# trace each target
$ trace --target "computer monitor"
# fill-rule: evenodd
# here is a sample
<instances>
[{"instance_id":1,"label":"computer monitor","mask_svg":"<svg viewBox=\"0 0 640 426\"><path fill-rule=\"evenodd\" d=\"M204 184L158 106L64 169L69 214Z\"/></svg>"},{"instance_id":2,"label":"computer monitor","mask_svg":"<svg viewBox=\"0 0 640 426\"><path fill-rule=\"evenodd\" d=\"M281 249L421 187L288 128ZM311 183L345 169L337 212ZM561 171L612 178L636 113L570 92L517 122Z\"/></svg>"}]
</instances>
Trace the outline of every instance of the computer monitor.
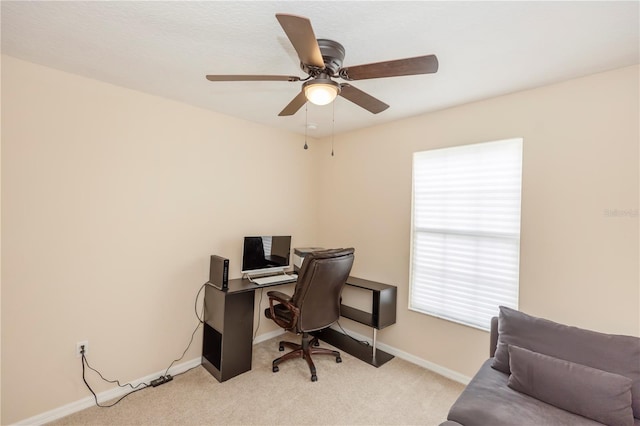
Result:
<instances>
[{"instance_id":1,"label":"computer monitor","mask_svg":"<svg viewBox=\"0 0 640 426\"><path fill-rule=\"evenodd\" d=\"M252 275L282 272L290 266L291 236L259 236L255 237L244 237L244 241L242 261L242 269L241 273Z\"/></svg>"}]
</instances>

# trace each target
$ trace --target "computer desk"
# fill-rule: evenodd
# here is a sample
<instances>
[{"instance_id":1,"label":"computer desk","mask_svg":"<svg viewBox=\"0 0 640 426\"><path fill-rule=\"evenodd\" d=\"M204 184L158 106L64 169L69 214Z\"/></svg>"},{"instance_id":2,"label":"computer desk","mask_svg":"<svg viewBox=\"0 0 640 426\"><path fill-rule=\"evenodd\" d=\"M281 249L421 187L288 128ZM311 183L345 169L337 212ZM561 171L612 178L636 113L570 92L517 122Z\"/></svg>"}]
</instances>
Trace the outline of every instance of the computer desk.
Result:
<instances>
[{"instance_id":1,"label":"computer desk","mask_svg":"<svg viewBox=\"0 0 640 426\"><path fill-rule=\"evenodd\" d=\"M279 283L258 286L246 279L231 279L227 290L223 291L211 285L205 286L202 365L221 383L251 369L252 355L255 300L255 290L284 285ZM377 331L396 322L397 287L349 276L346 285L372 292L372 313L341 304L341 316L345 317L373 328L373 344L369 346L363 345L344 335L330 328L312 333L320 339L376 367L380 366L394 357L376 348Z\"/></svg>"}]
</instances>

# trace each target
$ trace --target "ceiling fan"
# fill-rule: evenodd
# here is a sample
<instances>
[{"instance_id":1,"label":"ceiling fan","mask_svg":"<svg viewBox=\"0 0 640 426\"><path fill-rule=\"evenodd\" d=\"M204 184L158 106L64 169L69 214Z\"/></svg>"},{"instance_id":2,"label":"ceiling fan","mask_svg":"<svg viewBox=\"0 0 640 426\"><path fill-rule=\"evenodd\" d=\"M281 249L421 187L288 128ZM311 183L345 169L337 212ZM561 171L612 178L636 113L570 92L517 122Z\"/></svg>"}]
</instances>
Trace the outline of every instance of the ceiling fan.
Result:
<instances>
[{"instance_id":1,"label":"ceiling fan","mask_svg":"<svg viewBox=\"0 0 640 426\"><path fill-rule=\"evenodd\" d=\"M308 101L318 105L325 105L330 103L339 95L346 99L375 114L379 113L387 109L389 105L347 83L337 83L332 79L339 78L348 81L411 75L435 73L438 69L438 61L435 54L347 67L342 67L346 49L339 43L328 39L316 39L310 20L305 17L287 14L276 14L276 17L297 53L301 68L309 76L303 79L297 76L269 75L207 75L206 78L211 81L285 81L292 82L303 81L301 92L280 112L279 116L292 116Z\"/></svg>"}]
</instances>

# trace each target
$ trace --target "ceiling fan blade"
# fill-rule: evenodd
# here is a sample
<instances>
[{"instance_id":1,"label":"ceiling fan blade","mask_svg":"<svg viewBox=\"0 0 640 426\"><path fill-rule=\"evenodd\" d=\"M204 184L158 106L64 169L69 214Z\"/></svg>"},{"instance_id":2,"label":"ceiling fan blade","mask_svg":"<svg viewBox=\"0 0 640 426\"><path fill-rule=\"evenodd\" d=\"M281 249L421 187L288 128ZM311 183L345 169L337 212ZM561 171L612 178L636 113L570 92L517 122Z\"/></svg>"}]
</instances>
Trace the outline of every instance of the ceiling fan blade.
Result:
<instances>
[{"instance_id":1,"label":"ceiling fan blade","mask_svg":"<svg viewBox=\"0 0 640 426\"><path fill-rule=\"evenodd\" d=\"M374 114L380 113L390 107L389 105L360 90L349 84L343 83L341 86L341 91L339 95Z\"/></svg>"},{"instance_id":2,"label":"ceiling fan blade","mask_svg":"<svg viewBox=\"0 0 640 426\"><path fill-rule=\"evenodd\" d=\"M313 30L310 20L304 17L287 14L276 14L276 17L296 51L301 62L306 65L311 65L320 68L324 68L324 61Z\"/></svg>"},{"instance_id":3,"label":"ceiling fan blade","mask_svg":"<svg viewBox=\"0 0 640 426\"><path fill-rule=\"evenodd\" d=\"M207 75L206 78L210 81L287 81L292 82L299 81L300 77L295 76L259 75Z\"/></svg>"},{"instance_id":4,"label":"ceiling fan blade","mask_svg":"<svg viewBox=\"0 0 640 426\"><path fill-rule=\"evenodd\" d=\"M278 115L281 116L290 116L295 114L307 101L306 97L303 91L301 91Z\"/></svg>"},{"instance_id":5,"label":"ceiling fan blade","mask_svg":"<svg viewBox=\"0 0 640 426\"><path fill-rule=\"evenodd\" d=\"M438 61L435 55L422 56L368 64L356 66L347 67L340 70L340 77L346 80L361 80L365 79L389 77L435 73L438 69Z\"/></svg>"}]
</instances>

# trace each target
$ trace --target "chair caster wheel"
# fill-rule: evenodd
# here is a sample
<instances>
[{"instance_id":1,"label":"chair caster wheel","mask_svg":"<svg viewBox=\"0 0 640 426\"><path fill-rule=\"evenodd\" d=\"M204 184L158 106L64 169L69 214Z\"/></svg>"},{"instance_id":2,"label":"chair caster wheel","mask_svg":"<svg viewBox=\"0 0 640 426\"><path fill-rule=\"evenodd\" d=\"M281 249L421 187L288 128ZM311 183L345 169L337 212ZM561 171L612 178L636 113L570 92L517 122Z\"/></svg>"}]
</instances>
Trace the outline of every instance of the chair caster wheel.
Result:
<instances>
[{"instance_id":1,"label":"chair caster wheel","mask_svg":"<svg viewBox=\"0 0 640 426\"><path fill-rule=\"evenodd\" d=\"M341 357L336 357L336 363L341 363L342 361Z\"/></svg>"},{"instance_id":2,"label":"chair caster wheel","mask_svg":"<svg viewBox=\"0 0 640 426\"><path fill-rule=\"evenodd\" d=\"M276 373L277 372L279 371L279 367L277 366L273 366L272 368L272 372Z\"/></svg>"},{"instance_id":3,"label":"chair caster wheel","mask_svg":"<svg viewBox=\"0 0 640 426\"><path fill-rule=\"evenodd\" d=\"M316 382L317 380L317 374L316 376L315 374L311 376L311 380L312 382Z\"/></svg>"},{"instance_id":4,"label":"chair caster wheel","mask_svg":"<svg viewBox=\"0 0 640 426\"><path fill-rule=\"evenodd\" d=\"M279 351L281 351L281 352L285 350L284 346L280 345L279 347Z\"/></svg>"}]
</instances>

